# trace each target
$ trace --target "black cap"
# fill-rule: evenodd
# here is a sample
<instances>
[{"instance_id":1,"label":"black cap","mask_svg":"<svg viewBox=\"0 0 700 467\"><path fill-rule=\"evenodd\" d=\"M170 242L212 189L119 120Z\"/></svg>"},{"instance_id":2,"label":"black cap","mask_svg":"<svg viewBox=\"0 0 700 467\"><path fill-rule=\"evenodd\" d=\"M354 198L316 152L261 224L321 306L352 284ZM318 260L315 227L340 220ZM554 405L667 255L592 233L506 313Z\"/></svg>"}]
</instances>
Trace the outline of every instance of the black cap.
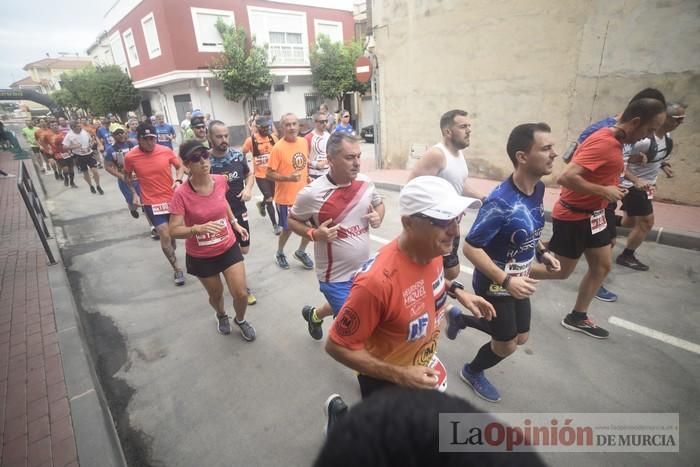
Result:
<instances>
[{"instance_id":1,"label":"black cap","mask_svg":"<svg viewBox=\"0 0 700 467\"><path fill-rule=\"evenodd\" d=\"M157 133L153 125L148 122L143 122L139 124L136 130L137 134L137 138L150 137L157 137Z\"/></svg>"},{"instance_id":2,"label":"black cap","mask_svg":"<svg viewBox=\"0 0 700 467\"><path fill-rule=\"evenodd\" d=\"M194 127L200 125L204 125L205 123L204 117L201 116L191 117L191 126Z\"/></svg>"},{"instance_id":3,"label":"black cap","mask_svg":"<svg viewBox=\"0 0 700 467\"><path fill-rule=\"evenodd\" d=\"M201 143L197 142L193 144L196 140L190 140L183 144L187 145L192 144L192 146L188 148L184 154L182 153L180 154L182 161L189 161L190 157L196 153L202 150L209 151L209 149ZM180 147L182 148L184 146L184 145Z\"/></svg>"}]
</instances>

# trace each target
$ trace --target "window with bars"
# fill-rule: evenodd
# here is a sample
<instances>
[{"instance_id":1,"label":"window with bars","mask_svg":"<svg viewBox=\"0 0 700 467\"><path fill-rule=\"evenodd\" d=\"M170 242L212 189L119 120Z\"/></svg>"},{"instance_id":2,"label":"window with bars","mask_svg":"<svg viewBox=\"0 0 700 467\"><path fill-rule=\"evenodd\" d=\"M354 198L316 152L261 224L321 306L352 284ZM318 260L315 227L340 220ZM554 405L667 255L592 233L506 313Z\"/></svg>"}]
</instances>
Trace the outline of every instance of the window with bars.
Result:
<instances>
[{"instance_id":1,"label":"window with bars","mask_svg":"<svg viewBox=\"0 0 700 467\"><path fill-rule=\"evenodd\" d=\"M307 93L304 95L305 101L306 117L309 118L318 110L320 106L324 101L321 95L317 93Z\"/></svg>"},{"instance_id":2,"label":"window with bars","mask_svg":"<svg viewBox=\"0 0 700 467\"><path fill-rule=\"evenodd\" d=\"M248 100L248 107L247 111L249 116L253 110L257 111L258 115L262 115L265 110L270 110L269 96L260 96L253 100Z\"/></svg>"}]
</instances>

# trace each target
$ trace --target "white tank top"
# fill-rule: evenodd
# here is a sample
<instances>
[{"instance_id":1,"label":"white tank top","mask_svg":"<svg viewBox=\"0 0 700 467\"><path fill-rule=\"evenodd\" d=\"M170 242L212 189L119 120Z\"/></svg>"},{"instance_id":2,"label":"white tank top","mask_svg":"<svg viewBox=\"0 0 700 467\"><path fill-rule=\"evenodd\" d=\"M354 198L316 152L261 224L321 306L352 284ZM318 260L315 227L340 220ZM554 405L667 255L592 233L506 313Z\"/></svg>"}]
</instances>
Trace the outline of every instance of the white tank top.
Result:
<instances>
[{"instance_id":1,"label":"white tank top","mask_svg":"<svg viewBox=\"0 0 700 467\"><path fill-rule=\"evenodd\" d=\"M462 195L465 181L468 176L468 169L466 161L461 150L458 151L457 156L453 156L443 143L439 143L434 146L442 151L445 157L446 163L445 167L436 175L448 181L455 189L459 195Z\"/></svg>"}]
</instances>

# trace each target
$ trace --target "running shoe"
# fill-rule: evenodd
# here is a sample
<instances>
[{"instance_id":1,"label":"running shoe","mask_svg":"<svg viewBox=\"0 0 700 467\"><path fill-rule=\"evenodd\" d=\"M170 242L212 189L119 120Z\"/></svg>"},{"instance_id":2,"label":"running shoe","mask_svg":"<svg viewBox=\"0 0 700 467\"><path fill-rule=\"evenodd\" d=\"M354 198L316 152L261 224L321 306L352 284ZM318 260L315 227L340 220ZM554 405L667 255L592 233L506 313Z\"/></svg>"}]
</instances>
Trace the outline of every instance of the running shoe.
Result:
<instances>
[{"instance_id":1,"label":"running shoe","mask_svg":"<svg viewBox=\"0 0 700 467\"><path fill-rule=\"evenodd\" d=\"M67 187L69 186L69 181L68 177L64 177L63 179L64 183L64 186Z\"/></svg>"},{"instance_id":2,"label":"running shoe","mask_svg":"<svg viewBox=\"0 0 700 467\"><path fill-rule=\"evenodd\" d=\"M174 274L174 281L176 286L183 286L185 283L185 279L183 271L176 271Z\"/></svg>"},{"instance_id":3,"label":"running shoe","mask_svg":"<svg viewBox=\"0 0 700 467\"><path fill-rule=\"evenodd\" d=\"M283 229L281 226L275 224L273 227L273 231L274 235L278 236L282 233Z\"/></svg>"},{"instance_id":4,"label":"running shoe","mask_svg":"<svg viewBox=\"0 0 700 467\"><path fill-rule=\"evenodd\" d=\"M490 402L497 402L501 400L499 392L490 382L485 376L483 371L479 372L472 372L470 369L469 364L465 364L459 373L461 379L468 385L469 385L478 396Z\"/></svg>"},{"instance_id":5,"label":"running shoe","mask_svg":"<svg viewBox=\"0 0 700 467\"><path fill-rule=\"evenodd\" d=\"M59 173L58 171L54 171L54 176L56 180L59 180L63 178Z\"/></svg>"},{"instance_id":6,"label":"running shoe","mask_svg":"<svg viewBox=\"0 0 700 467\"><path fill-rule=\"evenodd\" d=\"M278 266L283 269L289 269L290 266L289 266L288 262L284 253L277 253L275 257L275 260Z\"/></svg>"},{"instance_id":7,"label":"running shoe","mask_svg":"<svg viewBox=\"0 0 700 467\"><path fill-rule=\"evenodd\" d=\"M137 219L139 218L139 214L137 210L136 209L132 209L131 211L130 209L130 213L133 218Z\"/></svg>"},{"instance_id":8,"label":"running shoe","mask_svg":"<svg viewBox=\"0 0 700 467\"><path fill-rule=\"evenodd\" d=\"M76 184L74 182L70 182L70 187L73 188L77 189L78 188Z\"/></svg>"},{"instance_id":9,"label":"running shoe","mask_svg":"<svg viewBox=\"0 0 700 467\"><path fill-rule=\"evenodd\" d=\"M96 194L97 192L94 186L90 185L90 190L92 194Z\"/></svg>"},{"instance_id":10,"label":"running shoe","mask_svg":"<svg viewBox=\"0 0 700 467\"><path fill-rule=\"evenodd\" d=\"M608 290L603 286L601 286L598 290L595 296L596 299L606 302L613 302L617 301L618 297L616 294Z\"/></svg>"},{"instance_id":11,"label":"running shoe","mask_svg":"<svg viewBox=\"0 0 700 467\"><path fill-rule=\"evenodd\" d=\"M231 333L230 320L228 315L221 316L216 312L217 330L221 335L228 335Z\"/></svg>"},{"instance_id":12,"label":"running shoe","mask_svg":"<svg viewBox=\"0 0 700 467\"><path fill-rule=\"evenodd\" d=\"M256 297L252 293L248 287L247 291L248 295L247 300L247 304L250 305L254 305L258 302L257 301Z\"/></svg>"},{"instance_id":13,"label":"running shoe","mask_svg":"<svg viewBox=\"0 0 700 467\"><path fill-rule=\"evenodd\" d=\"M447 320L446 335L448 339L453 340L456 338L461 329L465 329L462 325L461 315L462 315L461 311L458 307L454 306L450 306L447 312Z\"/></svg>"},{"instance_id":14,"label":"running shoe","mask_svg":"<svg viewBox=\"0 0 700 467\"><path fill-rule=\"evenodd\" d=\"M97 191L100 195L104 195L104 192L100 185L97 185L96 187Z\"/></svg>"},{"instance_id":15,"label":"running shoe","mask_svg":"<svg viewBox=\"0 0 700 467\"><path fill-rule=\"evenodd\" d=\"M304 268L308 270L310 270L314 268L314 264L313 262L307 253L303 251L298 250L294 253L293 257L302 263Z\"/></svg>"},{"instance_id":16,"label":"running shoe","mask_svg":"<svg viewBox=\"0 0 700 467\"><path fill-rule=\"evenodd\" d=\"M338 394L333 394L325 400L324 411L327 421L323 431L326 436L331 430L335 424L347 414L348 408L346 404Z\"/></svg>"},{"instance_id":17,"label":"running shoe","mask_svg":"<svg viewBox=\"0 0 700 467\"><path fill-rule=\"evenodd\" d=\"M319 322L315 322L312 318L315 308L311 306L305 305L302 310L302 317L307 321L308 325L308 331L312 338L316 340L321 340L323 336L322 324L322 320Z\"/></svg>"},{"instance_id":18,"label":"running shoe","mask_svg":"<svg viewBox=\"0 0 700 467\"><path fill-rule=\"evenodd\" d=\"M590 319L580 320L574 320L571 314L567 314L565 318L561 321L561 325L567 329L578 332L581 332L589 336L599 339L604 339L609 337L609 332L606 330L594 324Z\"/></svg>"},{"instance_id":19,"label":"running shoe","mask_svg":"<svg viewBox=\"0 0 700 467\"><path fill-rule=\"evenodd\" d=\"M155 227L151 227L151 231L150 234L152 239L155 240L159 240L160 238L156 228Z\"/></svg>"},{"instance_id":20,"label":"running shoe","mask_svg":"<svg viewBox=\"0 0 700 467\"><path fill-rule=\"evenodd\" d=\"M623 266L636 270L641 271L649 271L649 266L645 264L640 261L633 255L626 255L620 254L616 259L616 264Z\"/></svg>"},{"instance_id":21,"label":"running shoe","mask_svg":"<svg viewBox=\"0 0 700 467\"><path fill-rule=\"evenodd\" d=\"M242 337L247 341L251 341L255 340L256 336L256 332L253 326L245 320L239 323L235 318L234 323L239 327Z\"/></svg>"},{"instance_id":22,"label":"running shoe","mask_svg":"<svg viewBox=\"0 0 700 467\"><path fill-rule=\"evenodd\" d=\"M256 206L259 212L262 217L265 217L266 214L265 207L264 203L262 201L258 201L257 203L256 201Z\"/></svg>"}]
</instances>

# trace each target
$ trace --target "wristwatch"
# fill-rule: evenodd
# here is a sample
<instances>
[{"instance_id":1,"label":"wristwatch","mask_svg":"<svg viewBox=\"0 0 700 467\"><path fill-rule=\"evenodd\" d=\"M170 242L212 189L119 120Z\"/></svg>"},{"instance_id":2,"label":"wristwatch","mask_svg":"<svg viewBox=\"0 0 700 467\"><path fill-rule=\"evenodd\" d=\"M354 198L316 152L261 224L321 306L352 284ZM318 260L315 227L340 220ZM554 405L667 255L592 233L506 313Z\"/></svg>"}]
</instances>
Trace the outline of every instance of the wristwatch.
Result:
<instances>
[{"instance_id":1,"label":"wristwatch","mask_svg":"<svg viewBox=\"0 0 700 467\"><path fill-rule=\"evenodd\" d=\"M465 288L463 284L456 280L453 280L447 292L448 295L452 298L456 298L456 290L459 289L464 290Z\"/></svg>"}]
</instances>

